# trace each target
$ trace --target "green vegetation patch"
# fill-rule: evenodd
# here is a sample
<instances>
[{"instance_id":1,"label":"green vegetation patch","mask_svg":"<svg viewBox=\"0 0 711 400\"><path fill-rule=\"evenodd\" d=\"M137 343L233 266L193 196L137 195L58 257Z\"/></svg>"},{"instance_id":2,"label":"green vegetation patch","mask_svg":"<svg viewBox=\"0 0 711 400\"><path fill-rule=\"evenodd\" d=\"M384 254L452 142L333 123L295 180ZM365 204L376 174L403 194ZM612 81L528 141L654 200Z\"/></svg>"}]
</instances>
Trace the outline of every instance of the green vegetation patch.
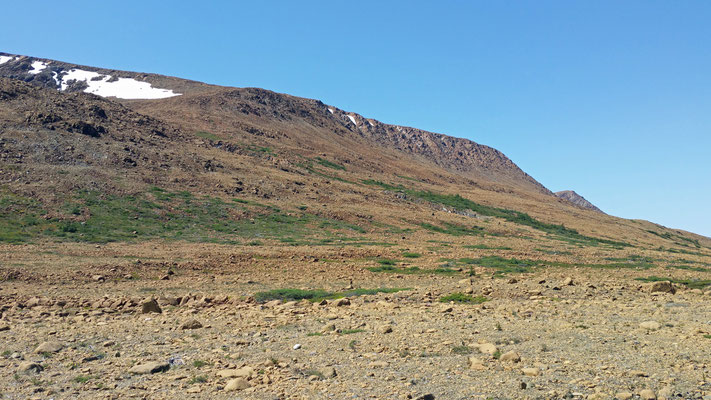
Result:
<instances>
[{"instance_id":1,"label":"green vegetation patch","mask_svg":"<svg viewBox=\"0 0 711 400\"><path fill-rule=\"evenodd\" d=\"M336 299L346 297L352 297L364 295L372 295L380 293L394 293L410 289L404 288L389 288L367 289L358 289L342 292L330 292L320 289L308 290L285 288L263 292L259 292L254 295L256 301L261 303L274 300L291 301L307 300L316 302L326 299Z\"/></svg>"},{"instance_id":2,"label":"green vegetation patch","mask_svg":"<svg viewBox=\"0 0 711 400\"><path fill-rule=\"evenodd\" d=\"M459 272L450 268L441 267L439 268L420 268L416 266L411 267L401 268L390 265L383 265L381 266L371 267L367 268L369 271L379 273L386 273L409 274L439 274L448 275L455 274Z\"/></svg>"},{"instance_id":3,"label":"green vegetation patch","mask_svg":"<svg viewBox=\"0 0 711 400\"><path fill-rule=\"evenodd\" d=\"M461 211L471 211L486 216L497 217L516 224L527 226L554 236L559 239L572 243L583 245L600 245L604 244L616 247L627 247L632 245L627 243L605 239L591 237L583 235L575 230L561 225L545 223L537 220L525 213L513 210L483 205L462 197L458 194L454 195L439 194L429 191L420 191L406 188L401 185L394 185L374 180L361 180L363 184L380 187L387 190L399 191L411 197L416 198L436 204L440 204Z\"/></svg>"},{"instance_id":4,"label":"green vegetation patch","mask_svg":"<svg viewBox=\"0 0 711 400\"><path fill-rule=\"evenodd\" d=\"M499 250L512 250L512 248L504 246L492 247L489 246L484 244L476 244L474 245L466 245L462 246L463 248L472 249L480 249Z\"/></svg>"},{"instance_id":5,"label":"green vegetation patch","mask_svg":"<svg viewBox=\"0 0 711 400\"><path fill-rule=\"evenodd\" d=\"M219 141L223 139L219 136L214 134L206 131L199 131L195 133L196 136L213 141Z\"/></svg>"},{"instance_id":6,"label":"green vegetation patch","mask_svg":"<svg viewBox=\"0 0 711 400\"><path fill-rule=\"evenodd\" d=\"M154 238L203 242L238 243L245 239L250 239L252 245L262 245L261 240L266 239L330 243L349 240L352 233L365 233L365 229L357 225L312 214L303 211L285 212L276 207L240 199L225 200L216 197L198 196L186 191L169 191L155 186L145 192L121 196L92 191L81 191L66 199L58 211L48 214L44 205L32 199L7 192L0 192L0 242L19 243L42 237L67 241L100 243L120 241L134 241Z\"/></svg>"},{"instance_id":7,"label":"green vegetation patch","mask_svg":"<svg viewBox=\"0 0 711 400\"><path fill-rule=\"evenodd\" d=\"M344 171L346 170L345 166L333 162L322 158L320 157L316 157L315 160L317 163L325 167L337 170L341 170Z\"/></svg>"},{"instance_id":8,"label":"green vegetation patch","mask_svg":"<svg viewBox=\"0 0 711 400\"><path fill-rule=\"evenodd\" d=\"M481 227L476 226L468 227L463 225L452 223L447 222L443 222L441 226L431 224L427 223L418 223L419 226L427 230L434 232L455 236L483 236L485 233L485 229Z\"/></svg>"},{"instance_id":9,"label":"green vegetation patch","mask_svg":"<svg viewBox=\"0 0 711 400\"><path fill-rule=\"evenodd\" d=\"M489 299L483 296L476 296L474 297L470 295L463 293L457 292L441 297L439 301L445 303L451 302L469 304L480 304L485 302L489 300Z\"/></svg>"}]
</instances>

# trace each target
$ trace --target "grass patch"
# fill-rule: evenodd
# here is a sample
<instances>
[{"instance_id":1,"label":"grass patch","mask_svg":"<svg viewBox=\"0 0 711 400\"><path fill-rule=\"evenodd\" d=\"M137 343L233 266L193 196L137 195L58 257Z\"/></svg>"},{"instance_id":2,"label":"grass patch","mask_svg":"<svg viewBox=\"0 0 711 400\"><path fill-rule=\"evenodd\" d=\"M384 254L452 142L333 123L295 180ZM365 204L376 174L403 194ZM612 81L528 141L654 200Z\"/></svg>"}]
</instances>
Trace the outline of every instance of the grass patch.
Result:
<instances>
[{"instance_id":1,"label":"grass patch","mask_svg":"<svg viewBox=\"0 0 711 400\"><path fill-rule=\"evenodd\" d=\"M79 375L71 379L76 383L85 383L92 379L92 377L87 375Z\"/></svg>"},{"instance_id":2,"label":"grass patch","mask_svg":"<svg viewBox=\"0 0 711 400\"><path fill-rule=\"evenodd\" d=\"M192 364L194 368L201 368L204 366L208 365L208 363L204 361L200 360L194 360Z\"/></svg>"},{"instance_id":3,"label":"grass patch","mask_svg":"<svg viewBox=\"0 0 711 400\"><path fill-rule=\"evenodd\" d=\"M711 280L684 279L678 279L653 276L648 277L643 277L635 278L635 280L644 282L648 282L669 281L676 284L681 284L686 286L692 289L702 289L706 288L711 285Z\"/></svg>"},{"instance_id":4,"label":"grass patch","mask_svg":"<svg viewBox=\"0 0 711 400\"><path fill-rule=\"evenodd\" d=\"M158 239L237 244L246 238L248 245L261 245L262 240L269 239L297 242L331 242L350 240L352 232L365 233L366 229L349 223L303 212L287 213L275 207L241 199L224 200L220 198L207 196L197 196L185 191L170 191L152 186L147 191L131 195L118 196L94 191L79 191L66 200L58 210L52 213L52 218L46 218L49 208L32 199L4 191L0 193L0 242L11 243L21 243L40 238L49 238L61 241L100 243L113 242L129 242L150 239Z\"/></svg>"},{"instance_id":5,"label":"grass patch","mask_svg":"<svg viewBox=\"0 0 711 400\"><path fill-rule=\"evenodd\" d=\"M512 250L512 248L503 246L497 247L491 247L487 245L483 244L477 244L473 245L466 245L462 246L463 248L470 249L480 249L499 250Z\"/></svg>"},{"instance_id":6,"label":"grass patch","mask_svg":"<svg viewBox=\"0 0 711 400\"><path fill-rule=\"evenodd\" d=\"M319 332L313 332L311 333L307 333L307 337L322 336L323 336L323 333Z\"/></svg>"},{"instance_id":7,"label":"grass patch","mask_svg":"<svg viewBox=\"0 0 711 400\"><path fill-rule=\"evenodd\" d=\"M362 329L344 329L346 330L342 330L340 333L344 335L351 334L360 333L365 331Z\"/></svg>"},{"instance_id":8,"label":"grass patch","mask_svg":"<svg viewBox=\"0 0 711 400\"><path fill-rule=\"evenodd\" d=\"M208 381L208 380L207 376L203 375L199 375L201 376L196 376L192 378L188 381L188 384L204 383Z\"/></svg>"},{"instance_id":9,"label":"grass patch","mask_svg":"<svg viewBox=\"0 0 711 400\"><path fill-rule=\"evenodd\" d=\"M341 170L344 171L346 170L345 166L333 162L322 158L320 157L316 157L315 160L317 163L325 167L337 170Z\"/></svg>"},{"instance_id":10,"label":"grass patch","mask_svg":"<svg viewBox=\"0 0 711 400\"><path fill-rule=\"evenodd\" d=\"M195 135L201 138L213 141L219 141L223 139L217 135L214 134L206 131L199 131L195 133Z\"/></svg>"},{"instance_id":11,"label":"grass patch","mask_svg":"<svg viewBox=\"0 0 711 400\"><path fill-rule=\"evenodd\" d=\"M380 293L394 293L409 289L403 288L389 288L367 289L358 289L342 292L330 292L320 289L310 290L294 289L287 288L283 289L278 289L265 292L259 292L254 295L256 301L261 303L274 300L291 301L307 300L312 301L320 301L326 299L336 299L346 297L353 297L365 295L372 295Z\"/></svg>"},{"instance_id":12,"label":"grass patch","mask_svg":"<svg viewBox=\"0 0 711 400\"><path fill-rule=\"evenodd\" d=\"M443 303L453 302L457 303L470 304L480 304L490 300L483 296L478 296L474 297L465 293L457 292L452 294L441 297L439 301Z\"/></svg>"},{"instance_id":13,"label":"grass patch","mask_svg":"<svg viewBox=\"0 0 711 400\"><path fill-rule=\"evenodd\" d=\"M476 226L468 227L463 225L445 222L440 226L427 223L418 223L419 226L427 230L434 232L455 236L483 236L485 233L485 229L481 227Z\"/></svg>"},{"instance_id":14,"label":"grass patch","mask_svg":"<svg viewBox=\"0 0 711 400\"><path fill-rule=\"evenodd\" d=\"M422 269L416 266L404 268L399 268L388 265L384 265L386 266L369 267L368 270L372 272L381 273L387 273L410 274L456 274L458 271L448 268L443 267L431 269Z\"/></svg>"},{"instance_id":15,"label":"grass patch","mask_svg":"<svg viewBox=\"0 0 711 400\"><path fill-rule=\"evenodd\" d=\"M408 258L420 258L421 256L421 254L413 252L403 252L402 255L403 257Z\"/></svg>"},{"instance_id":16,"label":"grass patch","mask_svg":"<svg viewBox=\"0 0 711 400\"><path fill-rule=\"evenodd\" d=\"M619 248L632 246L627 243L605 239L586 236L581 234L575 230L562 225L545 223L537 220L525 213L519 211L483 205L462 197L458 194L454 195L439 194L429 191L420 191L406 188L401 185L393 185L373 180L362 180L363 184L380 187L384 189L402 192L409 196L433 203L445 206L461 211L471 211L481 215L500 218L513 223L526 226L544 232L562 240L572 243L584 245L608 245ZM428 229L434 227L429 225Z\"/></svg>"}]
</instances>

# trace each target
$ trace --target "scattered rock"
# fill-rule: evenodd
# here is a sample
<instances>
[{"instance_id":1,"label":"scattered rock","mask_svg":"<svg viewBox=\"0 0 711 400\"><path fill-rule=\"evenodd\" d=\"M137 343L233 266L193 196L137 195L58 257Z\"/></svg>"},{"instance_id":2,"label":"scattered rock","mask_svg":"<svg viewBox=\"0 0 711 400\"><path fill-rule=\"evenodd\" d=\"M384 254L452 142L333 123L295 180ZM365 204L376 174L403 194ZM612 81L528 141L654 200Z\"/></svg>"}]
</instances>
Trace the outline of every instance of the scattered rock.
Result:
<instances>
[{"instance_id":1,"label":"scattered rock","mask_svg":"<svg viewBox=\"0 0 711 400\"><path fill-rule=\"evenodd\" d=\"M129 373L134 374L142 375L143 374L151 374L168 371L170 368L170 364L166 362L147 362L149 363L140 364L136 365L129 369Z\"/></svg>"},{"instance_id":2,"label":"scattered rock","mask_svg":"<svg viewBox=\"0 0 711 400\"><path fill-rule=\"evenodd\" d=\"M661 281L657 282L654 282L647 284L647 290L652 293L658 292L663 293L668 293L672 294L676 293L676 289L670 281Z\"/></svg>"},{"instance_id":3,"label":"scattered rock","mask_svg":"<svg viewBox=\"0 0 711 400\"><path fill-rule=\"evenodd\" d=\"M335 306L347 306L351 304L350 300L347 298L343 298L339 299L334 302Z\"/></svg>"},{"instance_id":4,"label":"scattered rock","mask_svg":"<svg viewBox=\"0 0 711 400\"><path fill-rule=\"evenodd\" d=\"M21 363L20 363L17 370L19 372L33 372L38 373L45 369L44 368L43 366L37 363L29 361L25 361Z\"/></svg>"},{"instance_id":5,"label":"scattered rock","mask_svg":"<svg viewBox=\"0 0 711 400\"><path fill-rule=\"evenodd\" d=\"M162 313L162 310L159 305L156 299L155 298L151 298L143 301L141 305L143 314L150 313Z\"/></svg>"},{"instance_id":6,"label":"scattered rock","mask_svg":"<svg viewBox=\"0 0 711 400\"><path fill-rule=\"evenodd\" d=\"M657 398L656 394L652 390L648 389L644 389L639 392L639 394L640 398L644 400L656 400Z\"/></svg>"},{"instance_id":7,"label":"scattered rock","mask_svg":"<svg viewBox=\"0 0 711 400\"><path fill-rule=\"evenodd\" d=\"M225 391L237 391L246 389L252 386L250 384L246 379L242 378L236 378L229 381L224 388Z\"/></svg>"},{"instance_id":8,"label":"scattered rock","mask_svg":"<svg viewBox=\"0 0 711 400\"><path fill-rule=\"evenodd\" d=\"M374 361L368 364L368 366L372 368L385 368L389 366L388 362L384 361Z\"/></svg>"},{"instance_id":9,"label":"scattered rock","mask_svg":"<svg viewBox=\"0 0 711 400\"><path fill-rule=\"evenodd\" d=\"M10 326L5 324L0 324L0 332L5 331L6 331L10 330Z\"/></svg>"},{"instance_id":10,"label":"scattered rock","mask_svg":"<svg viewBox=\"0 0 711 400\"><path fill-rule=\"evenodd\" d=\"M620 392L616 394L615 397L618 400L627 400L631 399L634 395L632 393L628 392Z\"/></svg>"},{"instance_id":11,"label":"scattered rock","mask_svg":"<svg viewBox=\"0 0 711 400\"><path fill-rule=\"evenodd\" d=\"M105 277L102 275L93 275L91 279L97 282L101 282L105 281Z\"/></svg>"},{"instance_id":12,"label":"scattered rock","mask_svg":"<svg viewBox=\"0 0 711 400\"><path fill-rule=\"evenodd\" d=\"M48 341L40 344L34 351L34 353L38 354L45 353L56 353L60 351L63 347L63 345L57 341Z\"/></svg>"},{"instance_id":13,"label":"scattered rock","mask_svg":"<svg viewBox=\"0 0 711 400\"><path fill-rule=\"evenodd\" d=\"M186 330L198 329L203 327L203 326L200 322L195 319L186 322L181 325L181 329Z\"/></svg>"},{"instance_id":14,"label":"scattered rock","mask_svg":"<svg viewBox=\"0 0 711 400\"><path fill-rule=\"evenodd\" d=\"M414 400L435 400L435 396L431 394L425 394L423 395L418 397Z\"/></svg>"},{"instance_id":15,"label":"scattered rock","mask_svg":"<svg viewBox=\"0 0 711 400\"><path fill-rule=\"evenodd\" d=\"M496 353L498 349L494 344L490 343L484 343L477 345L477 346L480 352L486 354L492 355Z\"/></svg>"},{"instance_id":16,"label":"scattered rock","mask_svg":"<svg viewBox=\"0 0 711 400\"><path fill-rule=\"evenodd\" d=\"M661 324L655 321L647 321L640 323L640 327L644 329L652 331L657 330L661 328Z\"/></svg>"},{"instance_id":17,"label":"scattered rock","mask_svg":"<svg viewBox=\"0 0 711 400\"><path fill-rule=\"evenodd\" d=\"M386 326L382 326L379 330L380 333L385 334L392 333L393 331L393 327L390 325L384 325Z\"/></svg>"},{"instance_id":18,"label":"scattered rock","mask_svg":"<svg viewBox=\"0 0 711 400\"><path fill-rule=\"evenodd\" d=\"M566 277L562 283L562 286L573 286L574 284L574 282L572 278L570 277Z\"/></svg>"},{"instance_id":19,"label":"scattered rock","mask_svg":"<svg viewBox=\"0 0 711 400\"><path fill-rule=\"evenodd\" d=\"M218 371L217 375L223 378L248 378L252 376L255 372L253 368L248 366L243 367L238 369L226 369Z\"/></svg>"},{"instance_id":20,"label":"scattered rock","mask_svg":"<svg viewBox=\"0 0 711 400\"><path fill-rule=\"evenodd\" d=\"M303 346L300 344L295 344L293 347L294 350L297 350L301 348Z\"/></svg>"},{"instance_id":21,"label":"scattered rock","mask_svg":"<svg viewBox=\"0 0 711 400\"><path fill-rule=\"evenodd\" d=\"M520 370L525 376L529 376L534 377L540 375L540 370L537 368L524 368Z\"/></svg>"},{"instance_id":22,"label":"scattered rock","mask_svg":"<svg viewBox=\"0 0 711 400\"><path fill-rule=\"evenodd\" d=\"M333 378L337 376L337 372L336 372L335 368L331 367L325 367L321 372L325 378Z\"/></svg>"},{"instance_id":23,"label":"scattered rock","mask_svg":"<svg viewBox=\"0 0 711 400\"><path fill-rule=\"evenodd\" d=\"M470 369L475 370L483 370L487 368L484 365L483 361L476 357L472 356L468 358Z\"/></svg>"},{"instance_id":24,"label":"scattered rock","mask_svg":"<svg viewBox=\"0 0 711 400\"><path fill-rule=\"evenodd\" d=\"M509 351L501 355L500 360L500 361L505 362L520 362L521 359L519 354L514 351Z\"/></svg>"}]
</instances>

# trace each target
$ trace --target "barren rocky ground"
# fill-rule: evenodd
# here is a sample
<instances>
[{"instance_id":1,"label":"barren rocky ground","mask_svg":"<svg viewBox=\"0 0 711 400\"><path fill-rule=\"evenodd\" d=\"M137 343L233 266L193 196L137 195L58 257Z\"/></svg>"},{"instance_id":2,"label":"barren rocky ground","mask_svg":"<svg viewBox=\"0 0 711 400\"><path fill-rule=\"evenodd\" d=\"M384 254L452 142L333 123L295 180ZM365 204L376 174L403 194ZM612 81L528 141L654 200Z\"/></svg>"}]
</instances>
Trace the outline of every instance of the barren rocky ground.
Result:
<instances>
[{"instance_id":1,"label":"barren rocky ground","mask_svg":"<svg viewBox=\"0 0 711 400\"><path fill-rule=\"evenodd\" d=\"M710 293L678 284L639 281L634 278L670 274L669 269L602 269L579 267L544 267L533 272L497 274L484 266L456 269L450 274L426 273L441 263L440 252L407 247L423 254L404 263L420 266L424 273L372 272L384 256L398 257L397 251L375 247L333 249L270 247L251 248L211 245L157 243L148 245L96 245L63 244L3 246L2 261L6 271L25 271L6 278L0 285L1 328L0 389L3 398L150 398L336 399L355 398L517 399L710 398L708 344L711 340ZM350 297L289 301L264 299L257 294L285 288L348 293ZM471 298L472 302L441 301L444 296L459 293L455 300ZM703 272L675 271L672 275L702 277ZM375 294L354 289L403 289ZM478 250L467 254L481 255L492 251Z\"/></svg>"}]
</instances>

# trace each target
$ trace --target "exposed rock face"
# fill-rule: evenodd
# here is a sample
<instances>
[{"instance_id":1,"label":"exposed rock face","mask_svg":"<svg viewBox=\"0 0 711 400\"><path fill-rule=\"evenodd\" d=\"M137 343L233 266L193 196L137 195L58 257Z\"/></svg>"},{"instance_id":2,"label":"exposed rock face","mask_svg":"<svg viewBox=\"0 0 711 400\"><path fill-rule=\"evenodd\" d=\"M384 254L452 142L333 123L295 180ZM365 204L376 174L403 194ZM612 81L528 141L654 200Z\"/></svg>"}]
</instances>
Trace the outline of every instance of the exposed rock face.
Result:
<instances>
[{"instance_id":1,"label":"exposed rock face","mask_svg":"<svg viewBox=\"0 0 711 400\"><path fill-rule=\"evenodd\" d=\"M565 190L563 191L555 192L556 196L569 202L581 208L598 212L603 213L604 212L581 196L574 191L570 190Z\"/></svg>"}]
</instances>

